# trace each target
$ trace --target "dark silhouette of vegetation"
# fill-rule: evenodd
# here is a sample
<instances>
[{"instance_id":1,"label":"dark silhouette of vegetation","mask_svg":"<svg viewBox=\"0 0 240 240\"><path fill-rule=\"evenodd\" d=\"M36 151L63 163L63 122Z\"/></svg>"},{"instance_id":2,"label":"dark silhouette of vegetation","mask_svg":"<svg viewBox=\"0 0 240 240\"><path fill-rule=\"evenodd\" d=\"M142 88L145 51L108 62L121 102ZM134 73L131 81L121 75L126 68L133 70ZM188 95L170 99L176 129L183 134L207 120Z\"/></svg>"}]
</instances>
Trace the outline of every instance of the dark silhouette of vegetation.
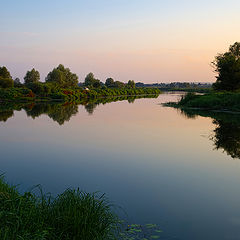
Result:
<instances>
[{"instance_id":1,"label":"dark silhouette of vegetation","mask_svg":"<svg viewBox=\"0 0 240 240\"><path fill-rule=\"evenodd\" d=\"M218 54L215 58L214 62L212 63L215 69L215 71L218 74L216 83L213 84L213 88L216 90L222 90L231 91L235 90L240 89L240 43L238 42L235 43L229 47L229 51L223 54Z\"/></svg>"},{"instance_id":2,"label":"dark silhouette of vegetation","mask_svg":"<svg viewBox=\"0 0 240 240\"><path fill-rule=\"evenodd\" d=\"M70 121L71 117L75 116L78 112L78 105L83 105L89 114L93 114L98 105L107 103L127 100L130 103L134 102L134 100L142 97L147 98L154 98L159 96L157 95L145 95L143 96L139 96L121 97L115 96L117 97L111 97L91 99L85 98L80 101L76 102L55 103L43 102L39 103L35 102L25 103L17 102L19 103L13 102L5 102L0 105L0 121L6 121L14 115L14 110L19 111L24 109L27 115L28 116L34 119L44 114L46 115L54 121L56 121L60 126L69 121Z\"/></svg>"},{"instance_id":3,"label":"dark silhouette of vegetation","mask_svg":"<svg viewBox=\"0 0 240 240\"><path fill-rule=\"evenodd\" d=\"M240 111L240 56L240 43L237 42L229 47L229 51L223 54L218 54L215 58L214 62L212 63L217 73L217 79L213 86L214 91L203 95L198 95L191 93L184 95L178 103L168 103L165 105L181 108L198 108L210 110L231 111Z\"/></svg>"},{"instance_id":4,"label":"dark silhouette of vegetation","mask_svg":"<svg viewBox=\"0 0 240 240\"><path fill-rule=\"evenodd\" d=\"M129 80L127 84L127 87L131 88L135 88L135 82L133 80Z\"/></svg>"},{"instance_id":5,"label":"dark silhouette of vegetation","mask_svg":"<svg viewBox=\"0 0 240 240\"><path fill-rule=\"evenodd\" d=\"M19 78L15 78L14 83L14 87L22 87L23 85L20 81L20 79Z\"/></svg>"},{"instance_id":6,"label":"dark silhouette of vegetation","mask_svg":"<svg viewBox=\"0 0 240 240\"><path fill-rule=\"evenodd\" d=\"M107 78L105 82L105 86L109 88L115 87L114 86L114 79L112 78Z\"/></svg>"},{"instance_id":7,"label":"dark silhouette of vegetation","mask_svg":"<svg viewBox=\"0 0 240 240\"><path fill-rule=\"evenodd\" d=\"M198 95L194 93L188 93L181 98L181 100L177 103L168 103L164 105L180 108L196 108L208 110L228 111L232 111L239 112L240 110L240 93L226 92L213 92L215 93L211 93L202 95Z\"/></svg>"},{"instance_id":8,"label":"dark silhouette of vegetation","mask_svg":"<svg viewBox=\"0 0 240 240\"><path fill-rule=\"evenodd\" d=\"M213 132L213 134L209 137L214 143L215 149L218 150L222 149L225 152L233 158L237 158L240 159L240 115L238 114L234 114L219 112L206 111L202 110L186 109L180 109L181 113L185 116L189 118L195 118L198 116L206 117L210 117L213 119L213 123L216 127Z\"/></svg>"}]
</instances>

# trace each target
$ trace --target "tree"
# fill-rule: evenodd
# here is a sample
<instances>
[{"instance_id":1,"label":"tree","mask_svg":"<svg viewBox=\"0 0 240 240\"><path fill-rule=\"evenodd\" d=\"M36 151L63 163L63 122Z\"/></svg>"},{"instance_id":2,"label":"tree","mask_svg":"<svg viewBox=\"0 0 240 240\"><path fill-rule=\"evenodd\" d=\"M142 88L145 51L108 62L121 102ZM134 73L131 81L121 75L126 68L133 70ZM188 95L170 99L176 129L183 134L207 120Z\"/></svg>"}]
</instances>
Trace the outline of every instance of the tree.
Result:
<instances>
[{"instance_id":1,"label":"tree","mask_svg":"<svg viewBox=\"0 0 240 240\"><path fill-rule=\"evenodd\" d=\"M86 78L85 76L84 86L97 88L101 87L102 84L100 80L95 78L94 74L91 72L88 74L87 74Z\"/></svg>"},{"instance_id":2,"label":"tree","mask_svg":"<svg viewBox=\"0 0 240 240\"><path fill-rule=\"evenodd\" d=\"M223 54L218 54L215 58L215 59L212 63L215 70L218 74L216 82L212 85L215 90L226 90L231 91L236 90L240 88L240 42L235 43L229 47L229 51Z\"/></svg>"},{"instance_id":3,"label":"tree","mask_svg":"<svg viewBox=\"0 0 240 240\"><path fill-rule=\"evenodd\" d=\"M24 78L24 82L26 85L31 83L35 83L39 82L40 78L40 73L36 70L33 68L31 71L27 71L27 72Z\"/></svg>"},{"instance_id":4,"label":"tree","mask_svg":"<svg viewBox=\"0 0 240 240\"><path fill-rule=\"evenodd\" d=\"M0 87L4 88L8 88L13 87L13 80L10 74L10 73L5 66L1 67L0 68Z\"/></svg>"},{"instance_id":5,"label":"tree","mask_svg":"<svg viewBox=\"0 0 240 240\"><path fill-rule=\"evenodd\" d=\"M0 77L5 78L12 79L11 75L10 74L10 73L5 66L1 67L0 68Z\"/></svg>"},{"instance_id":6,"label":"tree","mask_svg":"<svg viewBox=\"0 0 240 240\"><path fill-rule=\"evenodd\" d=\"M0 87L5 88L10 88L14 86L13 80L9 78L4 78L0 77Z\"/></svg>"},{"instance_id":7,"label":"tree","mask_svg":"<svg viewBox=\"0 0 240 240\"><path fill-rule=\"evenodd\" d=\"M115 81L114 84L114 88L124 88L125 86L125 84L124 83L119 81Z\"/></svg>"},{"instance_id":8,"label":"tree","mask_svg":"<svg viewBox=\"0 0 240 240\"><path fill-rule=\"evenodd\" d=\"M74 73L71 72L69 68L66 68L61 64L60 63L58 67L53 69L51 72L49 72L46 78L46 82L58 84L57 85L64 88L73 87L77 87L78 83L78 76Z\"/></svg>"},{"instance_id":9,"label":"tree","mask_svg":"<svg viewBox=\"0 0 240 240\"><path fill-rule=\"evenodd\" d=\"M21 83L19 78L15 78L14 83L14 87L21 87L22 85L22 83Z\"/></svg>"},{"instance_id":10,"label":"tree","mask_svg":"<svg viewBox=\"0 0 240 240\"><path fill-rule=\"evenodd\" d=\"M105 82L105 85L109 88L113 87L114 85L114 79L112 78L107 78Z\"/></svg>"},{"instance_id":11,"label":"tree","mask_svg":"<svg viewBox=\"0 0 240 240\"><path fill-rule=\"evenodd\" d=\"M129 80L127 84L127 87L131 88L135 88L135 82L133 80Z\"/></svg>"}]
</instances>

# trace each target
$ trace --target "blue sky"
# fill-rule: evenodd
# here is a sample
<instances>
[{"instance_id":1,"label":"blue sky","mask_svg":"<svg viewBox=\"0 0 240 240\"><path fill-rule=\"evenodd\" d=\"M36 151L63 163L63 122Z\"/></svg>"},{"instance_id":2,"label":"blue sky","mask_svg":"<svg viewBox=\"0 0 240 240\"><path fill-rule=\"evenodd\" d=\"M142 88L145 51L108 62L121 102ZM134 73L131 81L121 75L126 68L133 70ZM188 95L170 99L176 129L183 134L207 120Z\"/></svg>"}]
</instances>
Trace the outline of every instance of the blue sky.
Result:
<instances>
[{"instance_id":1,"label":"blue sky","mask_svg":"<svg viewBox=\"0 0 240 240\"><path fill-rule=\"evenodd\" d=\"M122 81L133 80L147 82L196 81L215 81L210 64L216 54L225 51L229 46L240 39L238 23L240 22L240 1L230 0L215 1L173 0L166 1L156 0L90 0L86 1L62 0L41 1L29 0L16 1L11 0L5 1L0 0L1 6L0 33L0 65L6 65L14 76L22 79L26 71L34 67L40 71L42 81L52 68L62 63L77 73L82 81L87 73L91 71L103 81L109 76Z\"/></svg>"}]
</instances>

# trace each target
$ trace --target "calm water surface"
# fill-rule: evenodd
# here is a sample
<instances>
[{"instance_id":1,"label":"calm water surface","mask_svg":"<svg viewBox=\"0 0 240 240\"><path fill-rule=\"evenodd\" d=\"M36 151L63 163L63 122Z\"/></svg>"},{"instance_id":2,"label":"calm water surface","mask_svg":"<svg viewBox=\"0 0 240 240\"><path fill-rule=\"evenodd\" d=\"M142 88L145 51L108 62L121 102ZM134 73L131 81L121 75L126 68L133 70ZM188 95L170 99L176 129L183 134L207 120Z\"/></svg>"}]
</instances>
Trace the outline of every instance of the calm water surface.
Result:
<instances>
[{"instance_id":1,"label":"calm water surface","mask_svg":"<svg viewBox=\"0 0 240 240\"><path fill-rule=\"evenodd\" d=\"M0 165L0 172L5 174L7 181L13 184L20 184L20 190L28 190L32 186L40 183L45 190L57 194L62 192L69 187L78 187L89 192L101 191L107 194L108 198L127 212L129 222L141 224L148 223L156 223L164 230L165 234L175 239L190 240L240 239L240 128L240 117L231 115L212 113L196 113L192 112L182 113L173 108L162 107L160 103L176 100L179 94L162 94L158 98L148 99L138 99L133 102L128 100L97 105L93 104L74 106L65 106L46 110L32 106L20 111L14 111L14 116L8 111L3 113L0 124L0 150L1 154Z\"/></svg>"}]
</instances>

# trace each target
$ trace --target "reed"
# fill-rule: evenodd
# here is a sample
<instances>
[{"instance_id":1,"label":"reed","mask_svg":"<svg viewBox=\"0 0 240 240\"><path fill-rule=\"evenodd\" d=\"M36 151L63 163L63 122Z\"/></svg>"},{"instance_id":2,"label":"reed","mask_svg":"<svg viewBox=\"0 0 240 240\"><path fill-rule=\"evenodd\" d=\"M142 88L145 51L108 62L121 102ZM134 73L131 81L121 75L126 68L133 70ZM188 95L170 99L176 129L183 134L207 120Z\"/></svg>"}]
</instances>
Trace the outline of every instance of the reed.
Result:
<instances>
[{"instance_id":1,"label":"reed","mask_svg":"<svg viewBox=\"0 0 240 240\"><path fill-rule=\"evenodd\" d=\"M118 217L113 213L111 205L104 195L83 192L78 189L75 190L69 189L56 197L53 197L49 194L44 194L42 190L38 185L41 194L36 194L32 191L21 194L18 192L17 188L6 183L2 176L0 179L0 239L3 240L74 240L98 240L117 239L120 223Z\"/></svg>"}]
</instances>

